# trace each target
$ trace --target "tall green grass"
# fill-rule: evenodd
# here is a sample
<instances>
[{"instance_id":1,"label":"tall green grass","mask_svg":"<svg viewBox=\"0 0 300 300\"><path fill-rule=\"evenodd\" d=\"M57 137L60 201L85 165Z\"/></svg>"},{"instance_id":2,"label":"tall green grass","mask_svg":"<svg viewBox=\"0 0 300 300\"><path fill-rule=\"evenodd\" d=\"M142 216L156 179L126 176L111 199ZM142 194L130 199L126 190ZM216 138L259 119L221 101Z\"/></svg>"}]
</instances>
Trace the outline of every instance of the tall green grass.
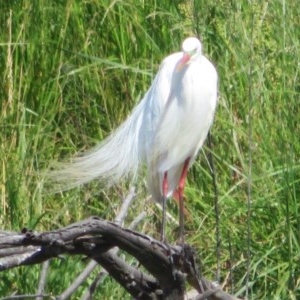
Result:
<instances>
[{"instance_id":1,"label":"tall green grass","mask_svg":"<svg viewBox=\"0 0 300 300\"><path fill-rule=\"evenodd\" d=\"M300 9L297 1L201 1L91 1L43 1L1 1L0 60L1 79L0 100L1 105L0 128L0 224L2 229L15 230L25 227L41 230L54 229L95 214L110 220L116 215L122 197L126 195L127 183L103 192L96 182L60 195L48 195L44 193L43 180L35 175L55 161L70 157L89 148L107 135L123 121L146 91L163 57L180 49L181 42L187 35L199 34L206 54L216 65L220 76L219 106L212 131L214 159L219 199L221 243L220 247L221 281L225 280L227 290L244 296L248 285L249 299L298 299L300 295L300 255L299 182L300 178L299 107L299 46L300 36L298 20ZM191 171L186 192L188 216L187 225L187 241L200 251L204 276L214 279L217 272L216 241L216 223L212 177L208 161L209 148L205 147ZM33 266L0 274L0 295L33 293L38 280L40 266ZM48 293L59 294L83 268L84 262L72 259L52 261L47 286ZM128 217L128 223L138 210L148 209L148 221L138 229L155 236L161 213L147 198L143 178L137 184L137 199ZM108 278L99 289L98 295L105 299L122 299L125 292ZM169 240L176 240L176 223L168 225ZM177 219L177 206L170 201L169 210ZM86 285L74 296L80 298Z\"/></svg>"}]
</instances>

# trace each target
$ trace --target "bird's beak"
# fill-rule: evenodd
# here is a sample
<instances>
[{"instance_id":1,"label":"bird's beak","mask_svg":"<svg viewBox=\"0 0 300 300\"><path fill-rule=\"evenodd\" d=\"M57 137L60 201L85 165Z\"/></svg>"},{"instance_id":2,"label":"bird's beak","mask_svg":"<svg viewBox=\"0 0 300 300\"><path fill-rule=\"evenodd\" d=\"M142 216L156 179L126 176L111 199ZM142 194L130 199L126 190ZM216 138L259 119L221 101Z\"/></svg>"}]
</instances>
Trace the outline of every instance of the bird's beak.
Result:
<instances>
[{"instance_id":1,"label":"bird's beak","mask_svg":"<svg viewBox=\"0 0 300 300\"><path fill-rule=\"evenodd\" d=\"M178 70L176 71L180 71L186 64L190 59L191 56L189 54L185 53L184 52L183 56L180 61L179 61L176 69Z\"/></svg>"}]
</instances>

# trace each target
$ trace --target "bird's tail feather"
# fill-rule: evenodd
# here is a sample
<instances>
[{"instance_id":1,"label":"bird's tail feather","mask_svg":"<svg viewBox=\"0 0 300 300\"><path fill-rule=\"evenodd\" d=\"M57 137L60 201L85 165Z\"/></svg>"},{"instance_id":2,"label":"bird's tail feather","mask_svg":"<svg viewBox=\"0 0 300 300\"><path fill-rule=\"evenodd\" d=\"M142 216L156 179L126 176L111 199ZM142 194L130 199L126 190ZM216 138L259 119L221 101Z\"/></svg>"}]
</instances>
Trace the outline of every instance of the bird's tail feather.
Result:
<instances>
[{"instance_id":1,"label":"bird's tail feather","mask_svg":"<svg viewBox=\"0 0 300 300\"><path fill-rule=\"evenodd\" d=\"M136 176L142 155L140 152L139 135L144 111L144 101L142 101L134 110L127 120L122 124L107 138L88 152L80 156L76 157L73 161L65 163L59 163L57 168L51 171L46 173L46 179L51 185L50 190L56 192L70 189L91 181L97 178L104 186L109 186L117 182L123 177L134 177Z\"/></svg>"}]
</instances>

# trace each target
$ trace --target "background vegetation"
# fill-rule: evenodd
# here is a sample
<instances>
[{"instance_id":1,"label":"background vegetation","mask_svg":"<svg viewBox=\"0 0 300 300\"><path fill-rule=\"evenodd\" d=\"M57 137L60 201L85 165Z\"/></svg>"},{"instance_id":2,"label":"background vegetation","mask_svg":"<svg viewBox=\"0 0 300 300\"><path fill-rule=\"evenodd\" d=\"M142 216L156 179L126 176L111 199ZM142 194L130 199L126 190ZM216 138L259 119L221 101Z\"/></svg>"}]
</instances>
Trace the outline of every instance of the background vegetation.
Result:
<instances>
[{"instance_id":1,"label":"background vegetation","mask_svg":"<svg viewBox=\"0 0 300 300\"><path fill-rule=\"evenodd\" d=\"M300 222L299 213L300 181L299 70L299 45L300 37L299 24L300 6L296 0L278 1L178 1L135 0L35 1L10 0L0 2L0 106L0 229L19 230L24 227L40 230L54 229L94 214L112 221L128 188L128 183L103 191L96 183L58 195L48 195L45 191L42 179L34 175L54 161L69 157L94 145L125 119L148 88L162 58L179 49L182 41L188 35L200 35L206 55L216 64L220 78L219 106L212 131L213 141L212 150L216 173L220 225L216 228L215 200L216 194L208 161L209 148L205 147L191 172L186 193L188 214L187 227L187 241L199 251L205 276L211 279L218 278L226 283L226 288L238 295L249 295L249 299L300 299ZM15 269L0 275L0 295L34 293L38 282L40 266ZM47 283L47 292L57 295L70 284L74 276L80 272L86 263L77 258L52 261ZM137 185L137 198L128 218L128 222L141 210L147 210L147 220L138 229L156 237L161 213L148 198L142 177ZM125 299L125 293L108 277L97 291L100 299ZM169 222L168 229L169 240L175 241L177 225ZM170 201L168 210L177 220L177 205ZM83 286L73 298L79 299L87 286ZM217 250L217 228L220 234L220 246Z\"/></svg>"}]
</instances>

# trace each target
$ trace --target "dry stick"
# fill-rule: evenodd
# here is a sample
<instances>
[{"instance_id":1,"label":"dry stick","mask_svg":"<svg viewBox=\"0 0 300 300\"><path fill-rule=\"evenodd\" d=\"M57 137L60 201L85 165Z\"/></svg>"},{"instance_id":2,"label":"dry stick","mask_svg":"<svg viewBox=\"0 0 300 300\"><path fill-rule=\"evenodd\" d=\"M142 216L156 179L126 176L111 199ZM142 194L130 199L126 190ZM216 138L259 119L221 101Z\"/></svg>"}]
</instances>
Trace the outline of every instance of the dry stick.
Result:
<instances>
[{"instance_id":1,"label":"dry stick","mask_svg":"<svg viewBox=\"0 0 300 300\"><path fill-rule=\"evenodd\" d=\"M217 300L239 300L228 294L227 294L221 290L216 288L217 289L214 289L208 290L199 295L194 298L194 300L204 300L208 299Z\"/></svg>"},{"instance_id":2,"label":"dry stick","mask_svg":"<svg viewBox=\"0 0 300 300\"><path fill-rule=\"evenodd\" d=\"M42 295L42 294L44 291L46 283L47 273L49 266L49 259L42 264L42 271L41 271L39 283L37 293L38 295ZM40 300L44 297L39 296L35 298L38 300Z\"/></svg>"},{"instance_id":3,"label":"dry stick","mask_svg":"<svg viewBox=\"0 0 300 300\"><path fill-rule=\"evenodd\" d=\"M135 190L133 186L130 190L129 194L127 196L124 200L120 210L116 218L115 219L115 223L119 225L122 225L128 213L128 210L131 204L135 197Z\"/></svg>"},{"instance_id":4,"label":"dry stick","mask_svg":"<svg viewBox=\"0 0 300 300\"><path fill-rule=\"evenodd\" d=\"M132 266L127 264L126 262L111 251L109 251L94 258L95 260L109 272L110 277L114 278L118 283L126 289L128 293L135 298L147 300L148 299L153 299L151 295L156 294L154 291L162 293L161 287L157 281L154 277L143 272Z\"/></svg>"},{"instance_id":5,"label":"dry stick","mask_svg":"<svg viewBox=\"0 0 300 300\"><path fill-rule=\"evenodd\" d=\"M97 288L103 281L107 275L108 274L106 270L103 269L103 271L100 271L96 276L92 283L91 283L89 287L85 292L81 298L81 300L88 300L92 299L92 296L95 292Z\"/></svg>"},{"instance_id":6,"label":"dry stick","mask_svg":"<svg viewBox=\"0 0 300 300\"><path fill-rule=\"evenodd\" d=\"M142 299L149 299L162 289L164 299L183 299L185 273L187 281L201 294L206 290L215 289L214 284L208 282L203 278L199 277L196 264L193 250L185 245L185 257L182 257L182 247L166 245L146 235L123 228L113 223L93 217L54 231L39 233L35 233L28 231L24 231L19 235L14 233L12 237L6 239L0 236L0 249L7 249L16 248L28 245L35 245L37 250L31 257L21 261L17 260L15 266L32 264L36 264L64 253L68 253L72 255L79 254L95 258L109 270L111 276L117 279L126 290L133 295L137 295L141 291L146 298ZM112 255L108 250L115 246L119 247L129 254L135 257L151 274L150 276L127 264L116 255ZM221 291L218 291L218 297L215 293L210 299L236 299ZM168 292L172 293L171 297L168 297ZM119 277L124 273L125 277Z\"/></svg>"},{"instance_id":7,"label":"dry stick","mask_svg":"<svg viewBox=\"0 0 300 300\"><path fill-rule=\"evenodd\" d=\"M140 213L132 222L129 226L128 228L131 230L134 230L141 221L144 221L142 220L146 217L146 213L144 211Z\"/></svg>"},{"instance_id":8,"label":"dry stick","mask_svg":"<svg viewBox=\"0 0 300 300\"><path fill-rule=\"evenodd\" d=\"M18 248L10 248L10 244L15 244L17 241L21 243L25 236L11 232L5 231L0 231L0 241L5 239L6 246L2 242L0 253L0 259L2 256L2 251L5 255L4 256L5 258L0 261L0 269L6 269L17 266L22 264L23 261L27 260L32 257L34 253L38 253L41 248L38 246L28 246L26 247L22 246ZM119 214L117 218L118 219L118 223L122 223L125 217L129 207L135 196L133 188L129 194L124 201ZM47 263L46 261L43 267L40 281L37 295L41 295L39 298L43 297L42 292L44 288L45 284L45 280L47 272ZM80 285L93 270L97 266L97 262L91 261L83 272L86 277L79 275L80 280L75 281ZM62 299L65 299L65 296L69 294L68 289L63 292L62 296L64 296ZM7 257L10 252L15 255ZM74 287L72 284L72 293ZM138 216L139 219L142 216Z\"/></svg>"},{"instance_id":9,"label":"dry stick","mask_svg":"<svg viewBox=\"0 0 300 300\"><path fill-rule=\"evenodd\" d=\"M29 299L37 298L44 299L42 298L51 299L55 300L55 298L49 294L29 294L27 295L14 295L2 298L0 298L2 300L11 300L22 299L20 300Z\"/></svg>"},{"instance_id":10,"label":"dry stick","mask_svg":"<svg viewBox=\"0 0 300 300\"><path fill-rule=\"evenodd\" d=\"M89 287L81 298L81 300L87 300L91 299L92 294L94 293L96 289L103 280L108 274L106 270L101 270L91 284L90 287ZM141 212L132 222L129 227L129 229L133 229L145 218L146 214L145 212ZM119 249L111 249L113 250L109 250L108 253L113 254L117 254L118 250ZM91 263L95 264L96 267L99 264L95 261L93 259L90 263L91 265Z\"/></svg>"},{"instance_id":11,"label":"dry stick","mask_svg":"<svg viewBox=\"0 0 300 300\"><path fill-rule=\"evenodd\" d=\"M97 262L96 264L92 264L92 262L96 263L93 261L92 260L72 283L61 295L57 296L57 299L61 300L69 298L79 287L87 278L91 273L97 265Z\"/></svg>"},{"instance_id":12,"label":"dry stick","mask_svg":"<svg viewBox=\"0 0 300 300\"><path fill-rule=\"evenodd\" d=\"M91 260L82 272L78 276L68 288L59 296L58 296L60 300L62 300L66 299L72 295L79 287L89 276L93 271L99 265L95 260ZM135 190L133 186L130 190L129 194L127 196L124 200L120 210L118 214L115 219L115 223L119 225L121 225L126 217L130 206L135 197ZM91 286L90 287L82 297L82 300L85 299L90 299L95 289L92 289ZM98 284L93 281L92 285L94 286L98 286ZM99 279L99 275L98 274L96 279L100 280ZM115 249L111 250L109 251L115 251L113 250ZM100 279L102 278L101 276Z\"/></svg>"},{"instance_id":13,"label":"dry stick","mask_svg":"<svg viewBox=\"0 0 300 300\"><path fill-rule=\"evenodd\" d=\"M23 265L23 262L28 260L29 259L35 254L39 252L41 248L40 246L21 246L17 248L13 247L9 248L7 247L1 247L0 264L0 271L6 270L18 266ZM10 243L14 244L18 244L19 242L19 246L22 242L21 241L25 237L20 234L15 234L12 238L10 242ZM0 240L0 245L2 246L1 243L1 237Z\"/></svg>"}]
</instances>

